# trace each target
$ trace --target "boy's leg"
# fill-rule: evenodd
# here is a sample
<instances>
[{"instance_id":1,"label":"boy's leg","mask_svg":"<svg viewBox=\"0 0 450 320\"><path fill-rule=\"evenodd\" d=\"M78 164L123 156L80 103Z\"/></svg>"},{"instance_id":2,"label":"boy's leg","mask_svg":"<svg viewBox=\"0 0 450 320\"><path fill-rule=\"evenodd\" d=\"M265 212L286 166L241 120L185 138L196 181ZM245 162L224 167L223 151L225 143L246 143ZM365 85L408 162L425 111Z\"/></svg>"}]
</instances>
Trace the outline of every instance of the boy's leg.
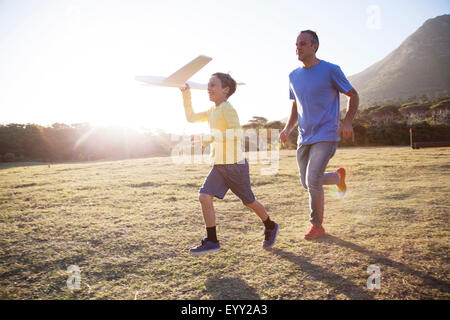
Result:
<instances>
[{"instance_id":1,"label":"boy's leg","mask_svg":"<svg viewBox=\"0 0 450 320\"><path fill-rule=\"evenodd\" d=\"M266 221L269 217L264 207L260 202L256 200L251 187L249 172L249 165L247 159L241 164L239 163L230 165L225 168L223 174L226 183L233 193L240 198L244 205L248 207L254 211L258 216L262 222Z\"/></svg>"},{"instance_id":2,"label":"boy's leg","mask_svg":"<svg viewBox=\"0 0 450 320\"><path fill-rule=\"evenodd\" d=\"M275 243L278 231L278 226L275 222L271 221L264 207L260 202L256 200L251 188L249 172L249 166L247 160L242 164L234 164L226 167L223 172L227 185L235 195L239 197L245 206L249 207L251 209L256 213L263 223L265 227L265 239L263 242L263 249L270 249Z\"/></svg>"},{"instance_id":3,"label":"boy's leg","mask_svg":"<svg viewBox=\"0 0 450 320\"><path fill-rule=\"evenodd\" d=\"M221 175L216 166L214 166L211 170L199 191L199 200L201 204L203 215L207 233L207 237L203 238L201 245L190 249L190 253L194 255L201 255L214 252L220 249L219 241L217 240L216 229L215 213L213 205L213 199L215 196L222 199L226 193L228 189Z\"/></svg>"},{"instance_id":4,"label":"boy's leg","mask_svg":"<svg viewBox=\"0 0 450 320\"><path fill-rule=\"evenodd\" d=\"M203 238L200 245L189 250L190 254L195 255L202 255L215 252L220 249L220 245L217 239L215 221L215 214L213 204L213 196L205 193L200 193L199 198L202 208L203 215L206 227L207 237Z\"/></svg>"},{"instance_id":5,"label":"boy's leg","mask_svg":"<svg viewBox=\"0 0 450 320\"><path fill-rule=\"evenodd\" d=\"M272 248L275 243L278 232L279 227L277 223L271 220L264 207L259 201L255 200L254 202L247 204L243 204L253 210L256 213L263 223L265 227L265 231L264 232L265 238L263 242L263 248L268 249Z\"/></svg>"},{"instance_id":6,"label":"boy's leg","mask_svg":"<svg viewBox=\"0 0 450 320\"><path fill-rule=\"evenodd\" d=\"M261 220L262 222L266 221L269 217L264 207L259 201L256 200L251 203L247 204L243 204L253 210L258 216Z\"/></svg>"},{"instance_id":7,"label":"boy's leg","mask_svg":"<svg viewBox=\"0 0 450 320\"><path fill-rule=\"evenodd\" d=\"M201 204L202 210L203 215L206 228L216 227L215 214L213 205L213 201L214 197L223 198L228 190L224 179L220 171L220 166L215 165L211 170L202 186L199 191L199 200Z\"/></svg>"},{"instance_id":8,"label":"boy's leg","mask_svg":"<svg viewBox=\"0 0 450 320\"><path fill-rule=\"evenodd\" d=\"M201 193L199 195L199 200L201 204L205 225L207 228L216 226L215 215L215 213L213 205L213 200L214 196L209 194Z\"/></svg>"},{"instance_id":9,"label":"boy's leg","mask_svg":"<svg viewBox=\"0 0 450 320\"><path fill-rule=\"evenodd\" d=\"M269 217L264 207L260 202L256 200L251 188L250 178L249 173L249 165L247 160L245 159L244 163L240 164L234 164L223 168L223 175L226 183L233 193L240 198L244 205L248 207L254 211L263 222L266 221Z\"/></svg>"},{"instance_id":10,"label":"boy's leg","mask_svg":"<svg viewBox=\"0 0 450 320\"><path fill-rule=\"evenodd\" d=\"M259 201L256 200L250 203L244 203L244 205L250 208L256 213L263 223L265 227L265 231L264 232L265 238L262 244L262 247L267 250L273 247L276 241L277 236L279 227L277 223L271 220L264 207Z\"/></svg>"}]
</instances>

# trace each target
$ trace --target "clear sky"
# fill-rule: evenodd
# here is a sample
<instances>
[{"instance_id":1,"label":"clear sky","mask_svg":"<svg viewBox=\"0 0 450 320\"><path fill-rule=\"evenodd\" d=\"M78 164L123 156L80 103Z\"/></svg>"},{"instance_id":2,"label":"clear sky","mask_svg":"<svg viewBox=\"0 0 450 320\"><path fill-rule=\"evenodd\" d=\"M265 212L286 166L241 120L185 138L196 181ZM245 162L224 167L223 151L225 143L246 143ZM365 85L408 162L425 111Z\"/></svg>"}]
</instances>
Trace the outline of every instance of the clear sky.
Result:
<instances>
[{"instance_id":1,"label":"clear sky","mask_svg":"<svg viewBox=\"0 0 450 320\"><path fill-rule=\"evenodd\" d=\"M450 0L341 1L261 0L192 0L137 1L129 0L0 0L0 123L33 123L48 125L57 122L69 124L83 122L89 122L95 125L119 125L150 129L160 128L168 132L198 132L207 130L207 124L188 124L185 120L180 91L175 88L149 87L141 85L133 79L137 75L152 75L167 76L202 53L214 59L190 80L206 83L213 72L229 72L238 81L245 82L229 100L237 110L243 125L253 116L263 116L273 121L288 117L291 103L288 99L288 73L301 65L295 54L295 41L299 30L312 29L318 33L320 46L317 57L339 65L347 76L360 72L383 58L423 24L427 19L450 13ZM193 110L202 111L212 106L205 91L193 91Z\"/></svg>"}]
</instances>

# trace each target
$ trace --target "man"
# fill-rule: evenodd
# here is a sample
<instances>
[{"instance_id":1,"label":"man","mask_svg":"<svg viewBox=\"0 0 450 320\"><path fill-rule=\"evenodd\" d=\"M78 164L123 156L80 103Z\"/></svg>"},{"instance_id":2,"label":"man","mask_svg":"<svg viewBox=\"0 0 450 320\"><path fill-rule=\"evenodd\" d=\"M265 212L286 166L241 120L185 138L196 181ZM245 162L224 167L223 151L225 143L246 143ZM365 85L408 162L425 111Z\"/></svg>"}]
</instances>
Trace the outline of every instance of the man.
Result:
<instances>
[{"instance_id":1,"label":"man","mask_svg":"<svg viewBox=\"0 0 450 320\"><path fill-rule=\"evenodd\" d=\"M345 168L340 168L335 172L324 172L330 159L335 153L341 133L344 141L351 137L354 142L352 122L358 107L359 99L357 92L352 87L341 70L339 66L333 64L317 58L316 53L319 46L319 40L316 33L310 30L300 31L296 43L298 59L303 63L303 67L299 67L290 73L290 99L294 100L289 120L280 135L280 141L284 144L298 121L298 140L297 159L301 183L309 191L310 218L311 228L305 236L307 240L315 239L324 235L325 231L322 225L324 210L324 193L322 185L327 184L336 184L338 191L342 194L346 192L345 175ZM343 93L349 97L349 101L346 115L343 121L340 121L340 111L339 92Z\"/></svg>"}]
</instances>

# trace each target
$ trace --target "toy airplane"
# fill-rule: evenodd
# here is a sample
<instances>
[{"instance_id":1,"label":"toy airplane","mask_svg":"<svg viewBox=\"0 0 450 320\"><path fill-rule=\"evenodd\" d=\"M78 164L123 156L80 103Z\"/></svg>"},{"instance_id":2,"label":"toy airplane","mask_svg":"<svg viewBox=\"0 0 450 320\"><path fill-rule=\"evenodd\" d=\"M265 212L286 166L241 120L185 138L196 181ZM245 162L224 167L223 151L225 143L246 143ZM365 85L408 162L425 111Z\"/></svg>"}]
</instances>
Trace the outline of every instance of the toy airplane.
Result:
<instances>
[{"instance_id":1,"label":"toy airplane","mask_svg":"<svg viewBox=\"0 0 450 320\"><path fill-rule=\"evenodd\" d=\"M201 55L196 58L168 77L154 76L136 76L135 80L143 82L146 84L158 86L176 87L180 88L185 86L186 82L193 89L208 89L208 84L202 84L190 81L186 81L189 79L202 68L213 59L206 56ZM242 85L245 83L237 83L237 85Z\"/></svg>"}]
</instances>

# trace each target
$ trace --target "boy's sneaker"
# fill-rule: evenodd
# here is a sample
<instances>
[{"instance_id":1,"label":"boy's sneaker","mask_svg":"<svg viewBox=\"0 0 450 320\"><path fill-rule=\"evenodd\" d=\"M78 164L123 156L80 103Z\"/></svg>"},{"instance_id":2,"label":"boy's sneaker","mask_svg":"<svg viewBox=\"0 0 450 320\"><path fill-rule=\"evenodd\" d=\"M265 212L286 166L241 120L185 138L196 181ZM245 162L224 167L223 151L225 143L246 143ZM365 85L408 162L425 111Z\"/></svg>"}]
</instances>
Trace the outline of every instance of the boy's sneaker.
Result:
<instances>
[{"instance_id":1,"label":"boy's sneaker","mask_svg":"<svg viewBox=\"0 0 450 320\"><path fill-rule=\"evenodd\" d=\"M204 238L203 238L200 245L196 247L189 250L189 253L193 255L202 255L215 252L220 250L220 246L219 242L213 243L215 242L209 241L206 237Z\"/></svg>"},{"instance_id":2,"label":"boy's sneaker","mask_svg":"<svg viewBox=\"0 0 450 320\"><path fill-rule=\"evenodd\" d=\"M322 237L325 233L325 231L323 227L321 226L315 226L313 225L309 231L304 237L306 240L310 240L315 239Z\"/></svg>"},{"instance_id":3,"label":"boy's sneaker","mask_svg":"<svg viewBox=\"0 0 450 320\"><path fill-rule=\"evenodd\" d=\"M344 168L339 168L336 172L339 174L340 180L339 184L337 184L337 191L343 195L345 194L347 187L346 188L345 178L346 172Z\"/></svg>"},{"instance_id":4,"label":"boy's sneaker","mask_svg":"<svg viewBox=\"0 0 450 320\"><path fill-rule=\"evenodd\" d=\"M275 243L278 232L279 226L278 224L274 222L274 226L275 225L273 229L267 229L264 231L265 239L263 242L263 248L267 250L271 248L272 248Z\"/></svg>"}]
</instances>

